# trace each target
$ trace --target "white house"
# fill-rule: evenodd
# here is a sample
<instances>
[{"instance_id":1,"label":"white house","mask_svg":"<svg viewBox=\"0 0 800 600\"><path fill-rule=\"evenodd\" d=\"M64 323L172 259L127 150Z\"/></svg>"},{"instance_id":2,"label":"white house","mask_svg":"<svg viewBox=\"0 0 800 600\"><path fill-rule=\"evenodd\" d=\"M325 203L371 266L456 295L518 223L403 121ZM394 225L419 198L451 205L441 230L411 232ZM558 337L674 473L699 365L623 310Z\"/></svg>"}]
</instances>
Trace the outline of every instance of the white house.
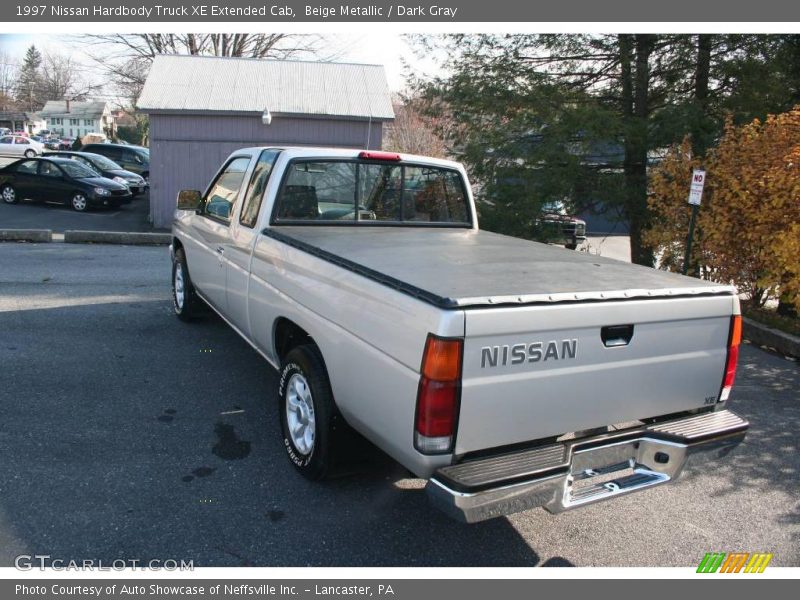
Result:
<instances>
[{"instance_id":1,"label":"white house","mask_svg":"<svg viewBox=\"0 0 800 600\"><path fill-rule=\"evenodd\" d=\"M46 121L47 127L58 135L72 137L81 137L89 133L102 133L110 137L115 136L115 121L107 102L77 101L63 100L65 101L48 101L39 113Z\"/></svg>"}]
</instances>

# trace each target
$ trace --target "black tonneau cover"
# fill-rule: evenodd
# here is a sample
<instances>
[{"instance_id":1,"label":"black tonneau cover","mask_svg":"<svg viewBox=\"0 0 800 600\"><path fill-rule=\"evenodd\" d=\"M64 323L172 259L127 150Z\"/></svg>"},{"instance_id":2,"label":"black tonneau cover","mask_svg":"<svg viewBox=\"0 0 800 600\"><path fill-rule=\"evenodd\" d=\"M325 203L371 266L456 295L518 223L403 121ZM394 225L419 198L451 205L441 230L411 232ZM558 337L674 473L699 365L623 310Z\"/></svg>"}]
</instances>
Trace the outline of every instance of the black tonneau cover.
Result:
<instances>
[{"instance_id":1,"label":"black tonneau cover","mask_svg":"<svg viewBox=\"0 0 800 600\"><path fill-rule=\"evenodd\" d=\"M505 305L711 294L734 294L733 288L675 274L552 246L487 232L466 229L423 227L339 226L274 226L263 230L265 235L443 308L452 308Z\"/></svg>"}]
</instances>

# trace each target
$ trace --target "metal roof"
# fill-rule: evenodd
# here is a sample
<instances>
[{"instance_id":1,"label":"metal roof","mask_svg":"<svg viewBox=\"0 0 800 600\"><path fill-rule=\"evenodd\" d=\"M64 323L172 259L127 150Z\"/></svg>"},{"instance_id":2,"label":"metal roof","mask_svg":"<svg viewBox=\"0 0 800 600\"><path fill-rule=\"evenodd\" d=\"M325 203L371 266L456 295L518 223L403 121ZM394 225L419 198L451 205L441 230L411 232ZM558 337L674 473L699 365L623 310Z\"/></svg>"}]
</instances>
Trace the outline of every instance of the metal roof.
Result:
<instances>
[{"instance_id":1,"label":"metal roof","mask_svg":"<svg viewBox=\"0 0 800 600\"><path fill-rule=\"evenodd\" d=\"M139 99L138 108L145 112L158 112L165 111L262 113L266 108L274 115L299 115L334 116L382 120L390 120L394 118L390 94L383 66L347 63L267 60L194 56L160 55L155 58Z\"/></svg>"},{"instance_id":2,"label":"metal roof","mask_svg":"<svg viewBox=\"0 0 800 600\"><path fill-rule=\"evenodd\" d=\"M66 101L60 100L52 100L46 102L45 106L39 112L42 117L53 115L69 115L76 118L81 117L91 117L96 118L102 115L107 107L107 103L101 101L97 102L89 101L70 101L69 106L69 112L66 107Z\"/></svg>"}]
</instances>

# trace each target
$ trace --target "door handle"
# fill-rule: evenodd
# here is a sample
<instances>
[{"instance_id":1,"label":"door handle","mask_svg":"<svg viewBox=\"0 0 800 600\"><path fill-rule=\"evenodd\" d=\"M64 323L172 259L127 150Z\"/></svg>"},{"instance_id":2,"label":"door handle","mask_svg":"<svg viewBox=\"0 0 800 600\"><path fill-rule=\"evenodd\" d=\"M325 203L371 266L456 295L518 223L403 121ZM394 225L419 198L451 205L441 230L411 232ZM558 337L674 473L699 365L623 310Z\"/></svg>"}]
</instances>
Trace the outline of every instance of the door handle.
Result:
<instances>
[{"instance_id":1,"label":"door handle","mask_svg":"<svg viewBox=\"0 0 800 600\"><path fill-rule=\"evenodd\" d=\"M625 325L606 326L601 328L601 339L606 347L616 347L625 346L629 344L632 338L634 331L634 324L629 324Z\"/></svg>"}]
</instances>

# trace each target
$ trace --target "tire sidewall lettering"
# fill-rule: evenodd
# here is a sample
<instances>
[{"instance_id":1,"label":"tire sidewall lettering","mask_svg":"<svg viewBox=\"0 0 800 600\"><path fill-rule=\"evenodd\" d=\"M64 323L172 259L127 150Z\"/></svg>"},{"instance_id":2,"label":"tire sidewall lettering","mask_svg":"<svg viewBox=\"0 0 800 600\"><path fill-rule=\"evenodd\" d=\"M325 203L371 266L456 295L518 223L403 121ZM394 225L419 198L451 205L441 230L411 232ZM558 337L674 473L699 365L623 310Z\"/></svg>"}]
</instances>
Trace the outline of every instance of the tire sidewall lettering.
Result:
<instances>
[{"instance_id":1,"label":"tire sidewall lettering","mask_svg":"<svg viewBox=\"0 0 800 600\"><path fill-rule=\"evenodd\" d=\"M285 428L286 420L286 391L289 380L293 374L298 373L309 379L301 366L296 363L292 362L286 364L282 369L279 384L279 393L281 404L281 419ZM296 451L292 442L285 434L284 436L284 446L290 460L297 466L302 468L308 466L311 462L316 448L316 444L313 445L310 453L305 456L301 455Z\"/></svg>"}]
</instances>

